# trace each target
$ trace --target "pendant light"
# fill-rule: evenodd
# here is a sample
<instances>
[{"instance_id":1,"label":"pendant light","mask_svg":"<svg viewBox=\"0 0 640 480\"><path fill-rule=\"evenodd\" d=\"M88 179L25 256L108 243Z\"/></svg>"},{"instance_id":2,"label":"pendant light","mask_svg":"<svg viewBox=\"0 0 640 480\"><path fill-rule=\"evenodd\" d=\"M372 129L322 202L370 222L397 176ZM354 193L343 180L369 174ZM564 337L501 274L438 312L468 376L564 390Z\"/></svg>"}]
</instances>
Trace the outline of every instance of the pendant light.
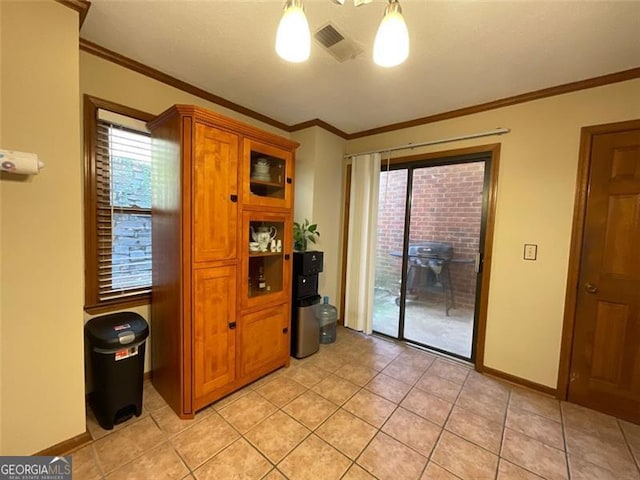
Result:
<instances>
[{"instance_id":1,"label":"pendant light","mask_svg":"<svg viewBox=\"0 0 640 480\"><path fill-rule=\"evenodd\" d=\"M407 27L402 15L402 10L398 0L389 0L389 4L385 8L384 16L379 27L375 38L373 54L374 62L378 65L385 67L391 67L396 66L402 63L408 58L409 50L409 39Z\"/></svg>"},{"instance_id":2,"label":"pendant light","mask_svg":"<svg viewBox=\"0 0 640 480\"><path fill-rule=\"evenodd\" d=\"M279 56L287 61L297 63L306 61L309 57L310 53L310 43L311 43L309 26L303 8L302 0L287 0L284 7L284 13L278 27L276 38L276 51Z\"/></svg>"}]
</instances>

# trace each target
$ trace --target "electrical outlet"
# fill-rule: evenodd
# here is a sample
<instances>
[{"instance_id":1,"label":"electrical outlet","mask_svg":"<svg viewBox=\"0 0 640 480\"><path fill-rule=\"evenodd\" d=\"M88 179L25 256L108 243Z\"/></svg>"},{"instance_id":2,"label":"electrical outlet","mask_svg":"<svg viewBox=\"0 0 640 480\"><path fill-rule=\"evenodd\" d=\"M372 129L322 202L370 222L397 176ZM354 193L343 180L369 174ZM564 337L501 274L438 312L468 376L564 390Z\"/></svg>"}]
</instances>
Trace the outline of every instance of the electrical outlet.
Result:
<instances>
[{"instance_id":1,"label":"electrical outlet","mask_svg":"<svg viewBox=\"0 0 640 480\"><path fill-rule=\"evenodd\" d=\"M537 244L525 244L524 247L524 253L523 258L526 260L536 260L537 258Z\"/></svg>"}]
</instances>

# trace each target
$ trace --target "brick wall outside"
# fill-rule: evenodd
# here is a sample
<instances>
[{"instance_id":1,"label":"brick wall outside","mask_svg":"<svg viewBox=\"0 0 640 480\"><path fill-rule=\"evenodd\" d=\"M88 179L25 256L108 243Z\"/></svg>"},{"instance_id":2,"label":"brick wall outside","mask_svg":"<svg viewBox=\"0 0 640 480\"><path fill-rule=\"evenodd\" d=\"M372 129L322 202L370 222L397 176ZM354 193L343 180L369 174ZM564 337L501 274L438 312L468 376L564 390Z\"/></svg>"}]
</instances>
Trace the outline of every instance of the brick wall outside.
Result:
<instances>
[{"instance_id":1,"label":"brick wall outside","mask_svg":"<svg viewBox=\"0 0 640 480\"><path fill-rule=\"evenodd\" d=\"M150 158L136 158L121 156L112 156L111 172L113 182L112 189L112 202L116 209L113 215L112 238L112 273L113 279L112 288L116 289L134 286L151 286L151 214L121 213L117 212L117 207L128 207L151 208L151 165Z\"/></svg>"},{"instance_id":2,"label":"brick wall outside","mask_svg":"<svg viewBox=\"0 0 640 480\"><path fill-rule=\"evenodd\" d=\"M453 245L454 259L449 265L456 307L473 307L475 302L475 277L473 260L478 248L480 231L484 169L484 162L471 163L423 168L414 170L410 231L410 243L421 243L427 241L447 242ZM406 169L381 173L379 203L376 287L398 293L402 258L389 255L393 251L402 252L407 176Z\"/></svg>"}]
</instances>

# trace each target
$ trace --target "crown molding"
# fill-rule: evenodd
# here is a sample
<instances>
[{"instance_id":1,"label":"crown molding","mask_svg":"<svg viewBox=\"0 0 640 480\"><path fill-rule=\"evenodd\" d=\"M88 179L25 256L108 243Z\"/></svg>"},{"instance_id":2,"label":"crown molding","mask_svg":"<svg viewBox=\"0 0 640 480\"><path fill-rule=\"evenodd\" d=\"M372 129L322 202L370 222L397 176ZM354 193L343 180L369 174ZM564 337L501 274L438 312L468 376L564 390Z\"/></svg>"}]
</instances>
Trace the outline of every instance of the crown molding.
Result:
<instances>
[{"instance_id":1,"label":"crown molding","mask_svg":"<svg viewBox=\"0 0 640 480\"><path fill-rule=\"evenodd\" d=\"M80 49L88 53L95 55L188 93L275 127L287 132L293 132L316 126L324 129L346 140L350 140L359 138L427 124L460 117L554 96L625 81L640 78L640 67L529 92L463 108L352 133L347 133L320 119L315 119L292 125L288 125L258 112L247 108L155 69L84 39L80 38ZM79 2L90 4L82 0L55 0L65 4Z\"/></svg>"},{"instance_id":2,"label":"crown molding","mask_svg":"<svg viewBox=\"0 0 640 480\"><path fill-rule=\"evenodd\" d=\"M92 2L85 0L55 0L55 1L76 11L79 13L79 29L81 29L89 10Z\"/></svg>"},{"instance_id":3,"label":"crown molding","mask_svg":"<svg viewBox=\"0 0 640 480\"><path fill-rule=\"evenodd\" d=\"M631 69L547 88L476 105L406 121L349 134L348 139L354 139L431 123L505 107L549 97L634 79L640 78L640 67Z\"/></svg>"},{"instance_id":4,"label":"crown molding","mask_svg":"<svg viewBox=\"0 0 640 480\"><path fill-rule=\"evenodd\" d=\"M80 37L80 49L88 53L95 55L131 70L188 93L247 116L285 131L290 131L289 126L272 118L204 90L132 59L107 49L101 46L84 39Z\"/></svg>"},{"instance_id":5,"label":"crown molding","mask_svg":"<svg viewBox=\"0 0 640 480\"><path fill-rule=\"evenodd\" d=\"M326 122L317 118L312 120L292 125L288 127L290 132L293 132L316 126L320 127L342 138L347 139L351 136L349 134Z\"/></svg>"}]
</instances>

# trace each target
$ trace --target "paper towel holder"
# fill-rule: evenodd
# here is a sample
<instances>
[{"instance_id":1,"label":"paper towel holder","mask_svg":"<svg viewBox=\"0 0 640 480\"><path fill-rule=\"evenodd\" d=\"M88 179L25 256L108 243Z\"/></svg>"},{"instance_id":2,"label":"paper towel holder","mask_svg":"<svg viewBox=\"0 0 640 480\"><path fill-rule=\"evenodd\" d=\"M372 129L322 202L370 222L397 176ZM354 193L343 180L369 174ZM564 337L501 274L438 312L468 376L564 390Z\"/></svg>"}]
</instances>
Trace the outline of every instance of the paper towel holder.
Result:
<instances>
[{"instance_id":1,"label":"paper towel holder","mask_svg":"<svg viewBox=\"0 0 640 480\"><path fill-rule=\"evenodd\" d=\"M39 171L46 165L38 157L35 153L22 152L10 150L0 149L0 171L12 174L25 175L34 175L39 173Z\"/></svg>"}]
</instances>

